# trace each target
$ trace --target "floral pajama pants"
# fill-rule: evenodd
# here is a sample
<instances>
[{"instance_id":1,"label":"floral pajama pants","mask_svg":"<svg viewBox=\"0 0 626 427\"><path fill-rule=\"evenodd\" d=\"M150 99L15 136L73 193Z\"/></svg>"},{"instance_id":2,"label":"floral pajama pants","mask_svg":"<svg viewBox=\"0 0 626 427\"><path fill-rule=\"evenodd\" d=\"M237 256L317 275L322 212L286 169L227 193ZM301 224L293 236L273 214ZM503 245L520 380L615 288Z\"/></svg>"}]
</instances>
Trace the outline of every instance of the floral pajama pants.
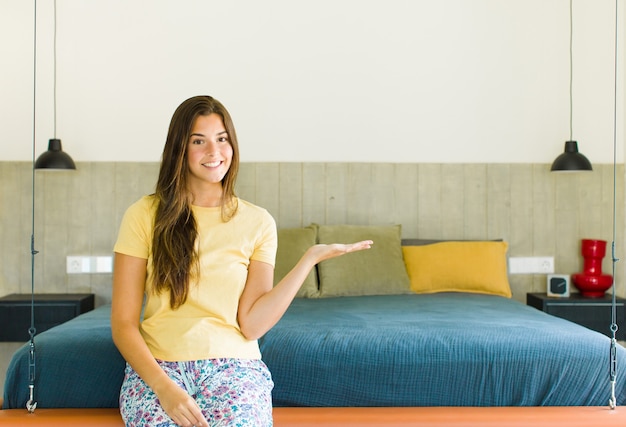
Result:
<instances>
[{"instance_id":1,"label":"floral pajama pants","mask_svg":"<svg viewBox=\"0 0 626 427\"><path fill-rule=\"evenodd\" d=\"M260 360L232 359L210 359L185 362L173 362L157 361L163 370L182 388L186 390L196 401L212 427L224 426L235 427L268 427L273 426L271 394L273 384L270 373L265 364ZM127 427L168 427L176 425L162 408L156 394L148 387L134 370L127 364L120 394L120 411Z\"/></svg>"}]
</instances>

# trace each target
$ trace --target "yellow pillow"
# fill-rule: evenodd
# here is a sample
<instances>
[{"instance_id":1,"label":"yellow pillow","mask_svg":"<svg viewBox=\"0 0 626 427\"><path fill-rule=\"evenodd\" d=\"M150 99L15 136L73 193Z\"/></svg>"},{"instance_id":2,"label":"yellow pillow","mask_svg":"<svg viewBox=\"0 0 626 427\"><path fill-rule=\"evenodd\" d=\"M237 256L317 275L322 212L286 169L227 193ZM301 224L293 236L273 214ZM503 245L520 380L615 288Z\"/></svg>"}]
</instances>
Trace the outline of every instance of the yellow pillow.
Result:
<instances>
[{"instance_id":1,"label":"yellow pillow","mask_svg":"<svg viewBox=\"0 0 626 427\"><path fill-rule=\"evenodd\" d=\"M508 246L506 242L498 241L449 241L419 246L403 246L402 250L411 285L411 290L416 293L461 292L492 294L511 297L510 285L508 280L506 254Z\"/></svg>"}]
</instances>

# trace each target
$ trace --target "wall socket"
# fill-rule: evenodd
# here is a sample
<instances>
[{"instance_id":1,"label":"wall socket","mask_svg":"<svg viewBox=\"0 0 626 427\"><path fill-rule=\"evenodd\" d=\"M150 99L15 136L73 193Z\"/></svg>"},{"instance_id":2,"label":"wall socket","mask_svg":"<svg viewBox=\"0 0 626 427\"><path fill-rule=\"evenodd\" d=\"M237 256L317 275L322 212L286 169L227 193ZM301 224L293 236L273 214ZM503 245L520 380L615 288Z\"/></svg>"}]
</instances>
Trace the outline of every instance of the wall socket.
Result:
<instances>
[{"instance_id":1,"label":"wall socket","mask_svg":"<svg viewBox=\"0 0 626 427\"><path fill-rule=\"evenodd\" d=\"M68 274L102 273L112 273L112 256L67 256L66 269Z\"/></svg>"},{"instance_id":2,"label":"wall socket","mask_svg":"<svg viewBox=\"0 0 626 427\"><path fill-rule=\"evenodd\" d=\"M554 257L509 257L509 274L549 274L554 273Z\"/></svg>"}]
</instances>

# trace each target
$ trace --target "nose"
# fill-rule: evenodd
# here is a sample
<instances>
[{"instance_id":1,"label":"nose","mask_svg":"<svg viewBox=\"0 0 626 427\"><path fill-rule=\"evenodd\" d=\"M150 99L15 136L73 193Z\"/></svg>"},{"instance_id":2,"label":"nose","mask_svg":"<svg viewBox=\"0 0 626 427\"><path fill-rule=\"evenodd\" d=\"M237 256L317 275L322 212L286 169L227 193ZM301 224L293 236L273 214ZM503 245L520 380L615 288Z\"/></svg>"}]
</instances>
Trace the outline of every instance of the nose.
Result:
<instances>
[{"instance_id":1,"label":"nose","mask_svg":"<svg viewBox=\"0 0 626 427\"><path fill-rule=\"evenodd\" d=\"M218 144L214 141L208 141L206 145L206 147L205 152L210 156L216 156L218 153Z\"/></svg>"}]
</instances>

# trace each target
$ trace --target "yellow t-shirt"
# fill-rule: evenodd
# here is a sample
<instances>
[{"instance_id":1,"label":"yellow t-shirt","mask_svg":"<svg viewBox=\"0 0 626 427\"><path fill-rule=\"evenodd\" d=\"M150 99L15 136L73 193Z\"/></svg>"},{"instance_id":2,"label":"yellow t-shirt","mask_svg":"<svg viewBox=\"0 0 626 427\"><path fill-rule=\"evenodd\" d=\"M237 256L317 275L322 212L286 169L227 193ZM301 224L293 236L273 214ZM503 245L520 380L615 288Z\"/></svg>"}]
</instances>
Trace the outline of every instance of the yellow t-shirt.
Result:
<instances>
[{"instance_id":1,"label":"yellow t-shirt","mask_svg":"<svg viewBox=\"0 0 626 427\"><path fill-rule=\"evenodd\" d=\"M197 283L191 283L187 301L175 311L170 308L168 292L157 294L152 291L152 233L156 204L153 196L145 196L128 208L121 223L118 239L114 248L114 252L147 259L146 301L140 329L143 337L155 358L168 361L180 361L223 358L257 359L261 357L257 341L246 339L241 332L237 320L238 303L245 285L250 260L261 261L274 265L277 246L276 222L266 210L238 198L238 209L234 217L228 222L222 221L220 208L192 207L199 235L196 243L200 264L200 278Z\"/></svg>"}]
</instances>

